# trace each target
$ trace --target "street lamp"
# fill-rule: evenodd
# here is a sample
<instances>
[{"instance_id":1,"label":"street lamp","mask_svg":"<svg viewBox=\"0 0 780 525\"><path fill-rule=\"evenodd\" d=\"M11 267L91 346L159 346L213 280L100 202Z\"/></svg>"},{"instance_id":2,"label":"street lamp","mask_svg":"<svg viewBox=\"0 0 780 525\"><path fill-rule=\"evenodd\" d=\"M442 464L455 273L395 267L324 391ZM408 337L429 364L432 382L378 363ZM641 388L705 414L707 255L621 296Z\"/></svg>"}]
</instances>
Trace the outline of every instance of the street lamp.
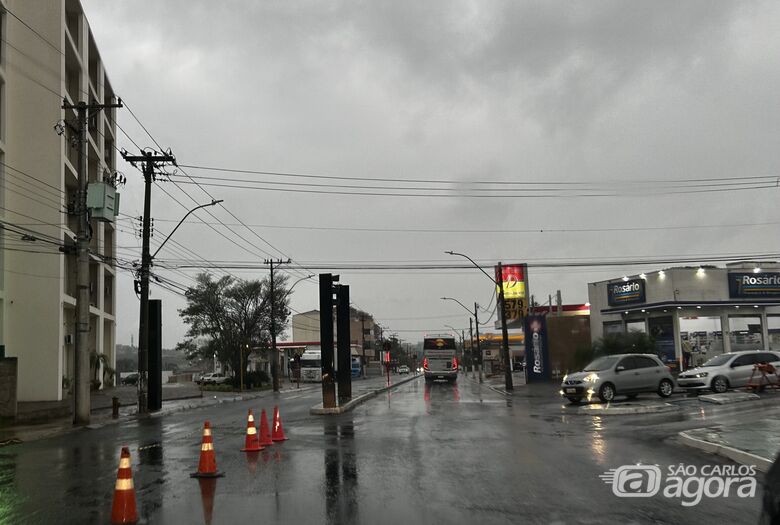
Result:
<instances>
[{"instance_id":1,"label":"street lamp","mask_svg":"<svg viewBox=\"0 0 780 525\"><path fill-rule=\"evenodd\" d=\"M511 361L509 353L508 331L507 326L504 298L503 275L502 264L500 261L497 266L496 275L492 277L468 255L452 251L446 251L445 253L450 255L459 256L467 259L489 279L498 289L498 299L500 316L502 328L502 350L505 366L505 388L508 392L513 390L513 381L511 371Z\"/></svg>"},{"instance_id":2,"label":"street lamp","mask_svg":"<svg viewBox=\"0 0 780 525\"><path fill-rule=\"evenodd\" d=\"M138 413L143 414L148 413L148 387L149 353L149 280L152 262L161 249L190 214L199 209L219 204L223 200L212 200L211 203L201 205L189 210L163 242L153 255L149 255L149 244L148 235L145 235L142 250L140 273L139 341L138 354L139 359L138 398ZM147 182L147 205L145 211L145 233L148 233L148 220L149 212L148 208L149 184Z\"/></svg>"},{"instance_id":3,"label":"street lamp","mask_svg":"<svg viewBox=\"0 0 780 525\"><path fill-rule=\"evenodd\" d=\"M481 384L483 382L482 365L482 356L479 337L479 329L478 310L479 306L475 301L473 314L465 305L455 298L445 297L441 297L440 300L450 300L455 302L467 311L469 315L474 317L474 321L476 332L477 366L479 370L479 380Z\"/></svg>"}]
</instances>

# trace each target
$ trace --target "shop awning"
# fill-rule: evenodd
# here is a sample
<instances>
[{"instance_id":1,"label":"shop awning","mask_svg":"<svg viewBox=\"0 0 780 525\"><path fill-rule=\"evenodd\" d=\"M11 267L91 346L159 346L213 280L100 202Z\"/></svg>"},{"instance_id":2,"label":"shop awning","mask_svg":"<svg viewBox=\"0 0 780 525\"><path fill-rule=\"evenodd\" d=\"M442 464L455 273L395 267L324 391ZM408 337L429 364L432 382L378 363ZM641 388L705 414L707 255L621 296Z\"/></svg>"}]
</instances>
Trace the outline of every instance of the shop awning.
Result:
<instances>
[{"instance_id":1,"label":"shop awning","mask_svg":"<svg viewBox=\"0 0 780 525\"><path fill-rule=\"evenodd\" d=\"M615 307L599 310L603 314L611 314L629 312L637 312L653 310L654 311L665 309L685 308L708 307L734 307L738 306L748 308L754 306L780 306L780 301L776 300L762 300L740 301L732 300L730 301L674 301L644 304L636 304L628 306Z\"/></svg>"}]
</instances>

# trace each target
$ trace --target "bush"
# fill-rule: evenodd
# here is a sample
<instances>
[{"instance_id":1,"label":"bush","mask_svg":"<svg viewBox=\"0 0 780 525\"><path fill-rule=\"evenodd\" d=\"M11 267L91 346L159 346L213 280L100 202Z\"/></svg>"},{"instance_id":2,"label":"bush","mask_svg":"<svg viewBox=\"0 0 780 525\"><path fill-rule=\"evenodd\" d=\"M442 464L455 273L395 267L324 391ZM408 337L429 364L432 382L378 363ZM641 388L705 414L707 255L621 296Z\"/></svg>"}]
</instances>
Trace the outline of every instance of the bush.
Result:
<instances>
[{"instance_id":1,"label":"bush","mask_svg":"<svg viewBox=\"0 0 780 525\"><path fill-rule=\"evenodd\" d=\"M205 391L226 392L230 392L234 390L234 387L228 383L222 384L210 384L202 385L202 390Z\"/></svg>"},{"instance_id":2,"label":"bush","mask_svg":"<svg viewBox=\"0 0 780 525\"><path fill-rule=\"evenodd\" d=\"M265 384L270 383L270 378L268 374L264 371L254 371L246 374L244 379L245 387L248 388L261 388Z\"/></svg>"},{"instance_id":3,"label":"bush","mask_svg":"<svg viewBox=\"0 0 780 525\"><path fill-rule=\"evenodd\" d=\"M609 334L597 340L593 346L593 357L626 353L635 353L656 354L655 340L650 336L642 332L633 331L628 333Z\"/></svg>"}]
</instances>

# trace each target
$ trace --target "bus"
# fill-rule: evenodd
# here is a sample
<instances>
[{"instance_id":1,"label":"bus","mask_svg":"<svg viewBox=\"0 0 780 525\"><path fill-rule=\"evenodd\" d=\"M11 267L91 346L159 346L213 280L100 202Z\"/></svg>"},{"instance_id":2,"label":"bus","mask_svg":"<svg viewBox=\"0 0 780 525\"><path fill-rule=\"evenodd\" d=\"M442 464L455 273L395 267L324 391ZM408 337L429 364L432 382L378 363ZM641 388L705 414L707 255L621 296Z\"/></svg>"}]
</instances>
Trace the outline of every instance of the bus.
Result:
<instances>
[{"instance_id":1,"label":"bus","mask_svg":"<svg viewBox=\"0 0 780 525\"><path fill-rule=\"evenodd\" d=\"M454 337L447 335L425 335L423 345L423 370L426 382L432 382L435 380L445 380L453 383L457 380L458 368L458 361L456 355L456 345Z\"/></svg>"}]
</instances>

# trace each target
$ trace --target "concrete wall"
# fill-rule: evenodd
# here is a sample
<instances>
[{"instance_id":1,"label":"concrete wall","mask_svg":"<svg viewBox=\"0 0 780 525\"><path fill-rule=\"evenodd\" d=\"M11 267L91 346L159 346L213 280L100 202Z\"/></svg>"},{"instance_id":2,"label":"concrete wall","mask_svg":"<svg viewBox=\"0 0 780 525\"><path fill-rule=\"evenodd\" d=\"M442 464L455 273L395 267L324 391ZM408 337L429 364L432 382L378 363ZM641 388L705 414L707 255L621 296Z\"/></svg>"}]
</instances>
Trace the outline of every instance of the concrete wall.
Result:
<instances>
[{"instance_id":1,"label":"concrete wall","mask_svg":"<svg viewBox=\"0 0 780 525\"><path fill-rule=\"evenodd\" d=\"M0 419L5 418L16 419L17 413L17 358L0 358Z\"/></svg>"}]
</instances>

